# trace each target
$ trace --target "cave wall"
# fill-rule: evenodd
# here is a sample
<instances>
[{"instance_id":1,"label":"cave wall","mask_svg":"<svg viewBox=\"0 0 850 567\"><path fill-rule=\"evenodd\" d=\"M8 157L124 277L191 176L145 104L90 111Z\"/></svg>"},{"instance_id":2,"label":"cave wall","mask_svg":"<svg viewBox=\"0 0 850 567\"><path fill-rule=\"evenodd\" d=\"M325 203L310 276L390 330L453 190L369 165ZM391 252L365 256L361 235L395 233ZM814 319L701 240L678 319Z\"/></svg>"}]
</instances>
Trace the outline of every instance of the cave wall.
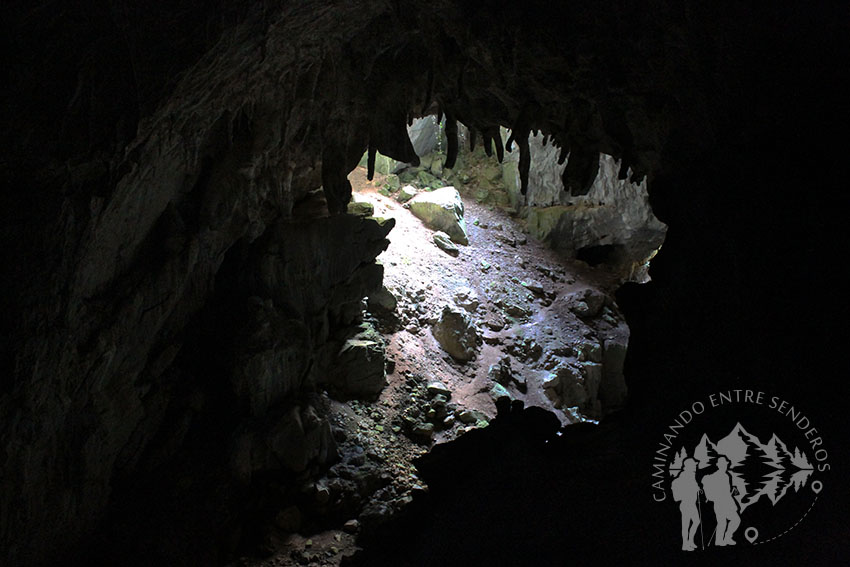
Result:
<instances>
[{"instance_id":1,"label":"cave wall","mask_svg":"<svg viewBox=\"0 0 850 567\"><path fill-rule=\"evenodd\" d=\"M635 412L672 405L691 392L752 377L778 388L796 388L802 375L813 384L801 403L821 405L820 385L840 368L834 357L795 356L836 346L830 330L843 316L839 292L823 274L832 253L833 191L842 177L839 157L844 104L837 86L846 70L846 15L840 7L789 7L765 12L658 1L649 8L619 1L600 11L594 3L494 2L482 7L454 1L213 3L193 0L134 8L122 3L92 0L80 7L18 2L3 7L4 76L0 213L3 271L0 409L0 539L7 563L46 562L82 539L104 519L115 478L141 478L191 444L192 437L159 435L176 427L183 407L206 417L233 399L245 403L228 424L291 401L314 384L304 361L318 358L343 305L381 276L367 268L382 244L384 227L332 219L299 226L315 216L314 189L325 188L319 216L341 212L351 191L345 178L367 147L404 162L414 160L405 127L409 116L426 113L435 101L449 121L459 120L486 138L505 125L517 134L518 168L525 177L530 157L522 137L538 129L571 154L562 181L573 195L586 191L596 177L599 152L613 155L638 183L647 174L653 210L671 228L648 289L623 290L633 337L626 369ZM266 323L281 332L272 345L260 343L260 365L276 364L287 385L259 400L249 374L224 371L214 385L188 370L190 362L231 342L198 321L224 322L209 314L220 291L243 308L250 325L232 338L248 352L251 336ZM275 279L298 261L328 276L309 302L300 296L305 278ZM196 404L197 393L224 392L224 403ZM339 312L327 304L340 288ZM340 237L361 229L363 241ZM806 194L788 207L787 193ZM787 332L772 323L778 310ZM225 260L246 257L223 272ZM303 361L287 367L289 354Z\"/></svg>"},{"instance_id":2,"label":"cave wall","mask_svg":"<svg viewBox=\"0 0 850 567\"><path fill-rule=\"evenodd\" d=\"M559 163L560 151L547 143L542 135L533 135L528 139L531 162L526 196L521 194L518 170L518 155L508 155L502 165L504 178L514 207L526 218L529 233L539 239L547 242L566 257L573 258L582 250L590 249L605 250L597 262L604 262L625 281L644 283L649 260L663 244L666 226L655 217L650 206L645 180L635 184L620 173L621 165L608 155L600 153L598 171L593 183L585 195L572 195L563 190L562 175L567 165Z\"/></svg>"}]
</instances>

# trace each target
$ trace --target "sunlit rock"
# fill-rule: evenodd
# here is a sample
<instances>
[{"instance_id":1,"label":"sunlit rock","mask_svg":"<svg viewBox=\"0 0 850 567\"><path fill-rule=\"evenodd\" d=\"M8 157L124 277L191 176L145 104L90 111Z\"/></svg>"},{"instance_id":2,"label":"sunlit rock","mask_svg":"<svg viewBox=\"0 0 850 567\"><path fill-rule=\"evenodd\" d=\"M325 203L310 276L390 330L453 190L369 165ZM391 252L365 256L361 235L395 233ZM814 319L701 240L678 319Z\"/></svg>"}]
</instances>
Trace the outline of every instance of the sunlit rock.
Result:
<instances>
[{"instance_id":1,"label":"sunlit rock","mask_svg":"<svg viewBox=\"0 0 850 567\"><path fill-rule=\"evenodd\" d=\"M430 192L419 193L408 202L410 212L422 220L424 224L430 228L446 232L454 242L465 245L469 243L467 232L466 223L464 219L464 207L458 191L453 187L446 187Z\"/></svg>"},{"instance_id":2,"label":"sunlit rock","mask_svg":"<svg viewBox=\"0 0 850 567\"><path fill-rule=\"evenodd\" d=\"M454 358L460 361L467 361L473 359L476 355L478 336L477 329L468 313L447 304L443 309L440 318L432 329L433 334L442 348Z\"/></svg>"}]
</instances>

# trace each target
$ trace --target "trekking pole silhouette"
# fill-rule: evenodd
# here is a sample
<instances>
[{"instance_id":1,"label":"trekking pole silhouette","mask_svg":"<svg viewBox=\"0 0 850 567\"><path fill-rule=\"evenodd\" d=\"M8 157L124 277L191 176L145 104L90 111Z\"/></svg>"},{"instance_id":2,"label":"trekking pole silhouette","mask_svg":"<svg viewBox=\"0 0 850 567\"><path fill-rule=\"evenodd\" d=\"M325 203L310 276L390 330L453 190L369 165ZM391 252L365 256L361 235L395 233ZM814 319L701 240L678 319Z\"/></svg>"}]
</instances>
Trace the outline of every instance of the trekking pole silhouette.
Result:
<instances>
[{"instance_id":1,"label":"trekking pole silhouette","mask_svg":"<svg viewBox=\"0 0 850 567\"><path fill-rule=\"evenodd\" d=\"M700 488L698 491L697 497L698 513L700 523L699 524L700 533L701 541L701 549L704 549L705 545L704 540L702 527L703 523L701 515L700 496L703 492Z\"/></svg>"}]
</instances>

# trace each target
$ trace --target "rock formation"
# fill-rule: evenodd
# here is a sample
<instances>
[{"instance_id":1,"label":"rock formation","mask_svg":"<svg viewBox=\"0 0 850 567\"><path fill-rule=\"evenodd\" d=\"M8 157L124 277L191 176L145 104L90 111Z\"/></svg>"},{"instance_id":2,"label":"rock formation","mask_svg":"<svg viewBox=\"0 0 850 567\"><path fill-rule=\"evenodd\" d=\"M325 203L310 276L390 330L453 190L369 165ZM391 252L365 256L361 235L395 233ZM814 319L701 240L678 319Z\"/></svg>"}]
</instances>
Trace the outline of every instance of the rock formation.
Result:
<instances>
[{"instance_id":1,"label":"rock formation","mask_svg":"<svg viewBox=\"0 0 850 567\"><path fill-rule=\"evenodd\" d=\"M618 175L647 184L653 210L671 228L647 289L623 288L621 301L633 331L625 366L629 381L631 432L659 431L668 410L712 388L748 380L752 385L792 390L800 406L823 408L820 422L839 439L841 387L820 387L829 377L842 375L838 326L847 316L841 281L825 268L841 262L845 237L833 234L846 207L842 153L846 145L847 19L843 5L778 5L765 9L670 0L643 6L629 2L492 2L485 5L452 0L256 2L90 2L83 7L15 0L4 7L0 220L3 275L0 311L0 550L4 564L47 564L124 541L102 535L144 516L159 531L156 546L137 541L152 557L129 555L140 562L213 564L233 555L243 528L276 486L297 486L296 475L326 466L335 453L315 400L317 386L361 313L361 299L380 287L381 267L374 263L390 227L379 220L344 214L350 199L348 174L366 152L370 171L378 153L407 164L420 162L406 125L432 112L445 117L447 168L457 160L459 122L499 158L516 151L521 193L528 195L531 155L527 134L540 132L568 158L561 181L572 197L587 194L598 175L600 152L619 161ZM541 560L563 560L564 547L635 560L642 541L617 512L634 507L646 437L594 438L625 458L600 468L587 444L575 443L593 468L560 468L557 486L579 487L559 509L595 510L609 522L566 533L556 555L539 546ZM824 515L811 514L794 536L819 540L798 550L842 558L833 510L846 510L846 491L838 491ZM592 477L630 492L584 490ZM779 543L783 561L817 561ZM508 126L514 139L490 146ZM440 554L455 550L455 541L441 539ZM500 560L523 560L510 548ZM817 385L800 392L801 376ZM620 545L598 545L607 536Z\"/></svg>"}]
</instances>

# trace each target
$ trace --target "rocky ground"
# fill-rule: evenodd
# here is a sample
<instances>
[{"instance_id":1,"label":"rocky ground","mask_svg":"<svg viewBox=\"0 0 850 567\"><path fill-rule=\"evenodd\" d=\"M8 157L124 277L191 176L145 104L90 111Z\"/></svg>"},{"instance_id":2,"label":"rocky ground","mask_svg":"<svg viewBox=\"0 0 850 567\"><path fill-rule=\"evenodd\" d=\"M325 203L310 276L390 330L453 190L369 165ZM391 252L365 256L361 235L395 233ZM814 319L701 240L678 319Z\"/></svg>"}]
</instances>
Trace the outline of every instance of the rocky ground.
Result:
<instances>
[{"instance_id":1,"label":"rocky ground","mask_svg":"<svg viewBox=\"0 0 850 567\"><path fill-rule=\"evenodd\" d=\"M342 459L320 481L305 488L310 508L344 530L320 530L295 506L279 512L264 544L272 555L260 561L244 559L235 564L246 566L299 565L336 565L356 548L355 536L375 528L409 503L417 491L428 490L418 479L412 461L435 444L450 441L472 429L485 426L497 413L496 401L505 398L552 411L565 424L595 420L624 402L625 393L622 368L629 332L611 296L619 278L603 267L560 258L551 248L529 236L521 222L509 215L496 199L488 199L477 178L487 174L468 158L464 174L452 176L459 187L465 234L451 226L435 232L410 211L418 200L444 194L451 200L452 189L432 192L424 183L442 185L429 176L403 187L396 176L377 175L369 182L362 166L350 174L355 196L349 212L395 219L388 249L379 257L385 268L384 290L369 299L362 332L349 342L374 363L374 356L385 358L386 385L374 401L340 401L323 397Z\"/></svg>"}]
</instances>

